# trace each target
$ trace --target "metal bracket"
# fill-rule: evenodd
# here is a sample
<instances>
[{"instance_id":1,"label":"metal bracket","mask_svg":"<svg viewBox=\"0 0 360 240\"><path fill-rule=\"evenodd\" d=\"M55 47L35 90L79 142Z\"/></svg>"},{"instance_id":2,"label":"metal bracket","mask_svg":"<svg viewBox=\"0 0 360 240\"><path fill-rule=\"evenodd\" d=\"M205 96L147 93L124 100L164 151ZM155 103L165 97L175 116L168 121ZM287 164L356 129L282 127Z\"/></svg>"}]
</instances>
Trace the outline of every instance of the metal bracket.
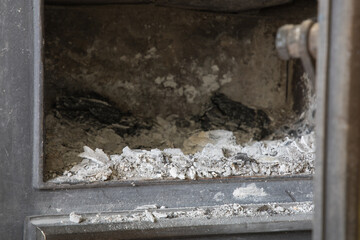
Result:
<instances>
[{"instance_id":1,"label":"metal bracket","mask_svg":"<svg viewBox=\"0 0 360 240\"><path fill-rule=\"evenodd\" d=\"M292 58L300 58L305 69L308 74L310 79L314 81L316 72L315 71L315 64L317 44L318 23L317 23L309 19L304 21L298 25L290 25L290 24L282 26L278 31L276 37L276 47L280 58L284 60L288 60Z\"/></svg>"}]
</instances>

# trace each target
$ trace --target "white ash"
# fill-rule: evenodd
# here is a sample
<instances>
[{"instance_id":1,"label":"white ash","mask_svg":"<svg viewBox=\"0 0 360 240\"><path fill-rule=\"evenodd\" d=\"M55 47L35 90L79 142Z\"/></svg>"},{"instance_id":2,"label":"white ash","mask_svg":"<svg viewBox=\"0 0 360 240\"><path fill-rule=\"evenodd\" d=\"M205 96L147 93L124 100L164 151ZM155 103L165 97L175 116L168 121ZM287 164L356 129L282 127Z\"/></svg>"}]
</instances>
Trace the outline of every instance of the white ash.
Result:
<instances>
[{"instance_id":1,"label":"white ash","mask_svg":"<svg viewBox=\"0 0 360 240\"><path fill-rule=\"evenodd\" d=\"M144 211L146 217L148 221L153 222L153 223L156 222L156 219L154 215L152 214L154 213L152 213L147 210Z\"/></svg>"},{"instance_id":2,"label":"white ash","mask_svg":"<svg viewBox=\"0 0 360 240\"><path fill-rule=\"evenodd\" d=\"M88 182L112 180L119 180L172 179L185 179L210 178L236 176L266 176L304 174L314 174L314 159L315 155L314 132L298 137L286 137L282 139L250 142L242 145L238 145L232 132L223 130L215 130L207 132L201 132L196 135L208 136L208 139L200 138L200 143L202 150L198 151L194 154L184 154L182 150L176 148L143 150L133 149L126 147L122 150L122 154L107 156L102 150L98 149L94 151L85 146L84 152L79 155L84 158L82 162L76 165L57 178L50 180L50 182ZM191 140L196 139L192 135Z\"/></svg>"},{"instance_id":3,"label":"white ash","mask_svg":"<svg viewBox=\"0 0 360 240\"><path fill-rule=\"evenodd\" d=\"M156 212L152 212L153 216L157 219L156 220L168 218L169 214L168 216L168 213L164 212L158 212L154 211Z\"/></svg>"},{"instance_id":4,"label":"white ash","mask_svg":"<svg viewBox=\"0 0 360 240\"><path fill-rule=\"evenodd\" d=\"M86 221L92 223L96 223L103 222L107 223L122 222L139 222L143 221L148 222L155 222L163 220L186 218L206 218L208 219L215 218L236 217L234 216L247 217L267 216L284 215L291 215L312 213L314 209L314 206L312 202L300 202L292 204L283 204L275 203L251 205L229 204L206 207L192 208L181 210L173 210L169 209L165 210L157 209L159 210L151 210L137 211L130 213L122 213L109 215L105 213L103 214L97 214L96 216L87 218Z\"/></svg>"},{"instance_id":5,"label":"white ash","mask_svg":"<svg viewBox=\"0 0 360 240\"><path fill-rule=\"evenodd\" d=\"M72 222L76 223L80 223L84 221L85 220L81 215L74 213L76 212L71 212L69 215L69 220Z\"/></svg>"},{"instance_id":6,"label":"white ash","mask_svg":"<svg viewBox=\"0 0 360 240\"><path fill-rule=\"evenodd\" d=\"M258 197L267 196L267 194L264 190L263 188L258 188L255 183L251 183L245 187L240 187L235 189L233 193L233 196L237 199L244 199L250 197Z\"/></svg>"}]
</instances>

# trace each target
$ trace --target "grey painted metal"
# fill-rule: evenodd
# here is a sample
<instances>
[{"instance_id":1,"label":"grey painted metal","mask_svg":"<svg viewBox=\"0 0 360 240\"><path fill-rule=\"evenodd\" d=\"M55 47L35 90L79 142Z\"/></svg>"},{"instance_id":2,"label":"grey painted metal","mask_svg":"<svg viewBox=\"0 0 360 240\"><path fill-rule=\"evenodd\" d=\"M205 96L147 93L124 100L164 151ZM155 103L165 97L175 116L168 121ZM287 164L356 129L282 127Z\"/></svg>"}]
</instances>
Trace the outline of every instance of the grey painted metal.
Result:
<instances>
[{"instance_id":1,"label":"grey painted metal","mask_svg":"<svg viewBox=\"0 0 360 240\"><path fill-rule=\"evenodd\" d=\"M42 2L38 0L29 1L17 0L1 0L0 5L0 104L0 226L1 239L35 239L37 232L30 222L25 222L28 216L38 215L42 217L59 214L66 215L73 211L82 213L97 212L115 212L127 210L131 210L140 205L157 203L172 208L204 206L210 206L228 203L259 203L276 202L311 201L312 197L312 177L257 179L251 179L237 178L194 182L190 181L176 182L139 183L134 187L127 184L107 183L98 185L54 186L46 185L41 181L42 167L42 95L41 10ZM269 194L263 198L237 200L232 197L233 189L253 182ZM227 197L219 203L213 199L214 195L220 191ZM266 225L274 231L293 229L277 229L272 227L274 223L270 220ZM299 232L300 236L308 236L310 229L307 225L307 233ZM263 235L272 237L276 240L278 235ZM27 235L23 236L23 229L27 229ZM296 224L299 220L294 219L292 223Z\"/></svg>"},{"instance_id":2,"label":"grey painted metal","mask_svg":"<svg viewBox=\"0 0 360 240\"><path fill-rule=\"evenodd\" d=\"M316 83L317 106L316 115L316 160L315 165L316 173L314 177L314 198L315 208L314 219L313 234L313 239L316 240L324 239L324 232L325 208L324 210L325 194L324 190L325 182L325 175L326 161L323 160L326 158L326 146L325 141L326 137L327 115L327 94L328 64L329 50L328 52L329 40L329 14L330 5L328 0L319 1L319 15L318 19L319 27L318 50L316 72L317 70Z\"/></svg>"},{"instance_id":3,"label":"grey painted metal","mask_svg":"<svg viewBox=\"0 0 360 240\"><path fill-rule=\"evenodd\" d=\"M359 126L360 118L360 110L359 106L360 98L360 84L359 80L360 68L360 57L359 53L360 45L359 39L360 17L360 2L356 0L343 1L327 0L320 0L320 6L319 19L320 25L317 74L317 88L318 100L317 149L315 211L314 240L346 240L359 238L359 190L360 132Z\"/></svg>"},{"instance_id":4,"label":"grey painted metal","mask_svg":"<svg viewBox=\"0 0 360 240\"><path fill-rule=\"evenodd\" d=\"M265 233L289 231L305 231L311 228L312 220L312 215L303 214L295 216L276 216L268 217L268 216L248 218L240 217L215 218L211 219L204 218L192 219L161 219L154 223L150 222L126 222L115 222L106 224L95 222L74 223L70 221L68 215L32 217L28 218L29 229L28 233L32 233L27 237L32 240L35 235L33 232L37 232L37 239L73 239L74 234L77 239L94 239L155 239L168 237L185 237L198 236L225 235L242 235L252 233L256 233L263 237ZM97 214L87 214L82 216L86 219L93 217ZM116 218L116 213L111 213L103 216ZM176 211L189 211L189 209L176 209ZM137 211L121 212L123 213L130 214Z\"/></svg>"}]
</instances>

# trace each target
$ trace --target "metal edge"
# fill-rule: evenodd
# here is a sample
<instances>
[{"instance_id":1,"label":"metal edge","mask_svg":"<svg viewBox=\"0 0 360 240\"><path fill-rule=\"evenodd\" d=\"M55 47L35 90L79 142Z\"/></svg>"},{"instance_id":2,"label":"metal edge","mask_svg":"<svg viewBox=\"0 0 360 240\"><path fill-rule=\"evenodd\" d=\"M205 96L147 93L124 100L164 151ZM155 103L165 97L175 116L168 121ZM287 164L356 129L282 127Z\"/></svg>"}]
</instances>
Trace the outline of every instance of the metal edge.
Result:
<instances>
[{"instance_id":1,"label":"metal edge","mask_svg":"<svg viewBox=\"0 0 360 240\"><path fill-rule=\"evenodd\" d=\"M33 224L30 216L29 216L25 218L24 225L24 229L23 240L46 240L47 238L45 233L37 226Z\"/></svg>"},{"instance_id":2,"label":"metal edge","mask_svg":"<svg viewBox=\"0 0 360 240\"><path fill-rule=\"evenodd\" d=\"M330 25L330 12L331 4L330 0L319 0L318 20L319 24L319 35L317 45L318 44L316 74L316 95L317 99L316 128L316 147L317 145L315 166L316 172L314 176L314 200L315 208L314 215L313 240L320 240L324 239L324 234L325 228L323 224L326 217L325 204L325 194L326 164L326 141L327 137L326 135L328 112L328 86L327 82L328 76L329 57Z\"/></svg>"},{"instance_id":3,"label":"metal edge","mask_svg":"<svg viewBox=\"0 0 360 240\"><path fill-rule=\"evenodd\" d=\"M126 239L136 231L138 238L145 237L171 237L209 235L224 234L239 234L294 231L312 231L312 213L303 213L305 214L246 217L240 216L217 218L188 218L160 219L154 223L145 221L131 222L97 222L93 223L89 222L75 223L70 221L68 215L34 216L28 217L27 232L28 239L37 239L35 235L41 232L45 237L53 235L80 234L80 233L91 234L101 234L111 231L117 233L121 233L125 237L120 239ZM114 217L118 214L122 213L129 214L143 211L123 211L117 212L101 213L109 217ZM163 211L188 211L196 208L180 208L178 209L167 209ZM98 213L81 214L85 219L93 217Z\"/></svg>"},{"instance_id":4,"label":"metal edge","mask_svg":"<svg viewBox=\"0 0 360 240\"><path fill-rule=\"evenodd\" d=\"M238 182L236 183L251 182L290 181L305 181L313 179L312 175L301 175L297 176L291 175L286 176L279 176L257 177L248 177L236 176L229 178L204 179L192 180L169 179L167 180L135 180L113 181L85 183L86 182L74 183L71 184L67 183L52 183L46 182L37 188L43 190L55 190L70 189L93 188L116 187L130 187L139 186L162 185L187 185L209 183L207 184L216 183L231 183Z\"/></svg>"},{"instance_id":5,"label":"metal edge","mask_svg":"<svg viewBox=\"0 0 360 240\"><path fill-rule=\"evenodd\" d=\"M33 187L37 189L44 187L43 176L43 26L44 28L43 21L43 0L33 0L33 29L32 29L34 36L33 40L34 48L34 53L33 57L34 61L33 72L33 80L34 78L32 93L31 91L33 109L32 138L33 156L32 154L33 164Z\"/></svg>"}]
</instances>

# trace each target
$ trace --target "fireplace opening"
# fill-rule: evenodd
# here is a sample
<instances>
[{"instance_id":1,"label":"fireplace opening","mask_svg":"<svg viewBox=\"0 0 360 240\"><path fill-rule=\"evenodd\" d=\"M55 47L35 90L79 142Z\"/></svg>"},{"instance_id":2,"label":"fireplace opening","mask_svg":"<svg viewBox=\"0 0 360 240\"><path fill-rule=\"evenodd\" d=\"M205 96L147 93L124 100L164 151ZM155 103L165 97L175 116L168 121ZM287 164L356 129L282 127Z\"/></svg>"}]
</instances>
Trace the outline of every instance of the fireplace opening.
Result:
<instances>
[{"instance_id":1,"label":"fireplace opening","mask_svg":"<svg viewBox=\"0 0 360 240\"><path fill-rule=\"evenodd\" d=\"M295 23L316 15L316 7L313 1L296 2L290 5L234 14L159 7L151 5L122 5L76 6L46 5L44 17L45 26L44 89L44 125L45 133L44 156L44 180L54 183L162 179L191 179L242 176L271 176L301 174L314 174L314 98L310 82L299 61L281 61L277 56L274 43L277 27L289 22Z\"/></svg>"}]
</instances>

